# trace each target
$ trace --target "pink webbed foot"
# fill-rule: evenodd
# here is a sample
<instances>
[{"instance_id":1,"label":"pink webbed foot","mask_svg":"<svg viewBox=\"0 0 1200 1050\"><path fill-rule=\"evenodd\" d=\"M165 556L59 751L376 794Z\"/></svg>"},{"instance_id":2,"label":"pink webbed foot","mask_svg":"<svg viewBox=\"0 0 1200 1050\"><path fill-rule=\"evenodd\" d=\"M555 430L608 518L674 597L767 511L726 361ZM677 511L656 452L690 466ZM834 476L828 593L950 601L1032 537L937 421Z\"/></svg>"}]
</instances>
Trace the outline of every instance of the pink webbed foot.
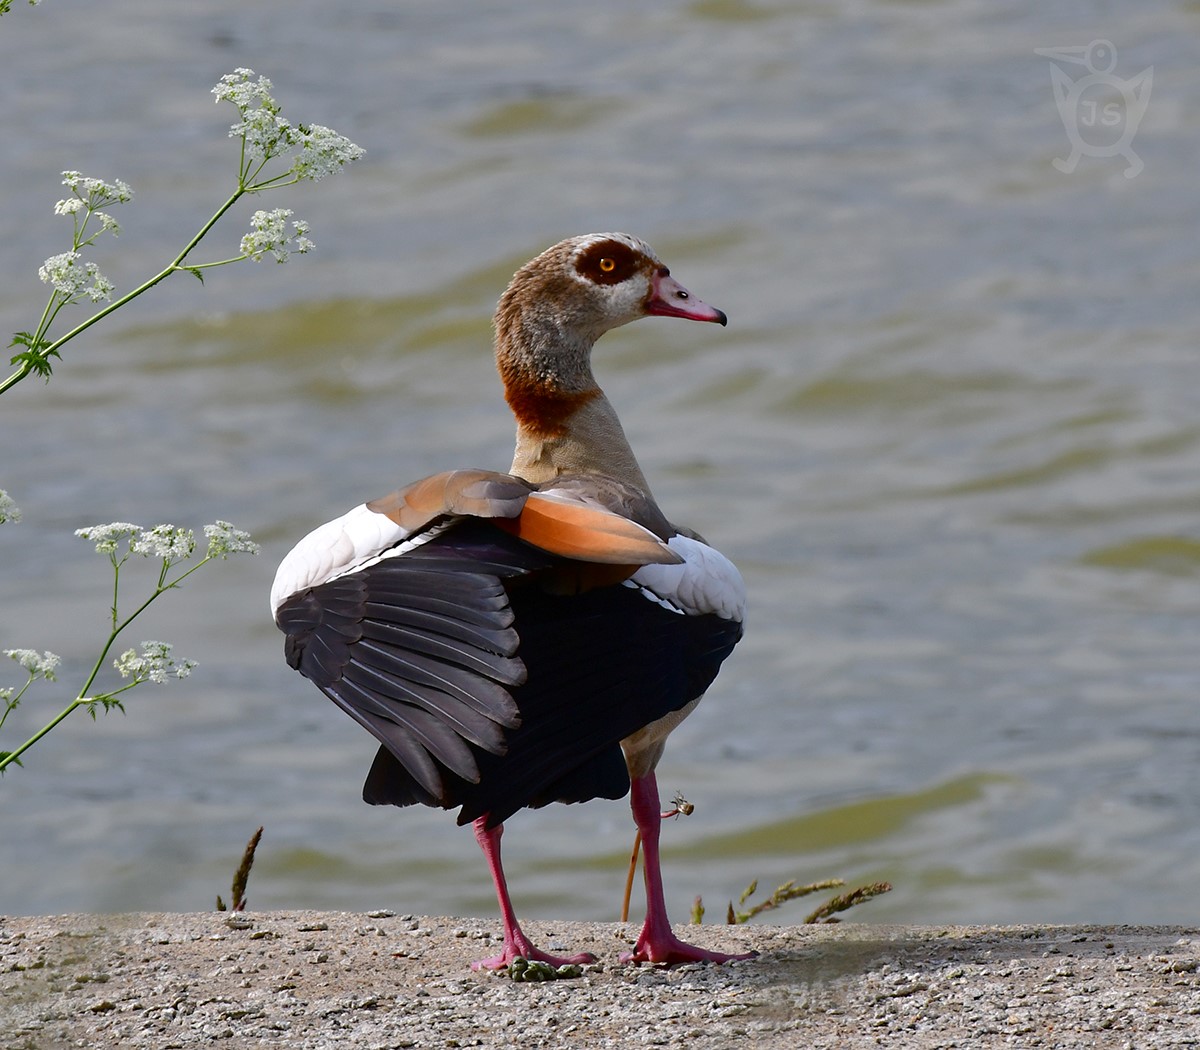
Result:
<instances>
[{"instance_id":1,"label":"pink webbed foot","mask_svg":"<svg viewBox=\"0 0 1200 1050\"><path fill-rule=\"evenodd\" d=\"M695 962L721 963L754 958L757 952L734 954L711 951L682 941L674 934L667 915L662 879L659 846L662 819L655 777L653 771L631 779L631 807L642 841L644 859L643 863L647 897L646 919L633 952L623 953L620 958L622 962L668 965Z\"/></svg>"},{"instance_id":2,"label":"pink webbed foot","mask_svg":"<svg viewBox=\"0 0 1200 1050\"><path fill-rule=\"evenodd\" d=\"M508 968L516 958L521 957L531 961L541 961L556 967L573 964L582 965L595 962L596 956L585 952L567 956L557 956L543 951L534 946L522 932L517 931L516 935L506 938L502 952L496 956L471 962L472 970L496 970Z\"/></svg>"},{"instance_id":3,"label":"pink webbed foot","mask_svg":"<svg viewBox=\"0 0 1200 1050\"><path fill-rule=\"evenodd\" d=\"M540 961L556 967L567 965L580 965L596 962L596 957L588 953L580 953L569 956L557 956L541 951L529 939L519 925L512 905L502 867L500 855L500 842L503 830L502 824L489 828L486 815L474 821L475 835L486 857L495 887L504 928L504 944L500 955L470 963L473 970L498 970L508 968L518 956L530 961Z\"/></svg>"},{"instance_id":4,"label":"pink webbed foot","mask_svg":"<svg viewBox=\"0 0 1200 1050\"><path fill-rule=\"evenodd\" d=\"M756 958L758 953L754 950L745 953L733 954L707 950L680 940L672 932L653 934L644 929L633 951L620 954L620 961L624 963L647 963L663 965L683 964L693 962L710 962L719 964Z\"/></svg>"}]
</instances>

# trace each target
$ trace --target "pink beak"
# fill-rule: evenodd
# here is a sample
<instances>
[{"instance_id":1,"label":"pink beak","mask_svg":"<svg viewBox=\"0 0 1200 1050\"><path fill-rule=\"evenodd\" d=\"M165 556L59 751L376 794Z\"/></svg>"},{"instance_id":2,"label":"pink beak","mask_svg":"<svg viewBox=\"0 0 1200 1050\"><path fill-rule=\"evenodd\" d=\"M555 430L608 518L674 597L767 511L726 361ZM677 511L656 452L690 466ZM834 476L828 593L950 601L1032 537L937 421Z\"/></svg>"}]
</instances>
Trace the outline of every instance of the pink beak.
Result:
<instances>
[{"instance_id":1,"label":"pink beak","mask_svg":"<svg viewBox=\"0 0 1200 1050\"><path fill-rule=\"evenodd\" d=\"M651 287L651 293L645 304L645 314L686 318L698 321L719 323L723 326L727 324L727 317L724 312L705 303L692 295L670 275L665 267L653 275Z\"/></svg>"}]
</instances>

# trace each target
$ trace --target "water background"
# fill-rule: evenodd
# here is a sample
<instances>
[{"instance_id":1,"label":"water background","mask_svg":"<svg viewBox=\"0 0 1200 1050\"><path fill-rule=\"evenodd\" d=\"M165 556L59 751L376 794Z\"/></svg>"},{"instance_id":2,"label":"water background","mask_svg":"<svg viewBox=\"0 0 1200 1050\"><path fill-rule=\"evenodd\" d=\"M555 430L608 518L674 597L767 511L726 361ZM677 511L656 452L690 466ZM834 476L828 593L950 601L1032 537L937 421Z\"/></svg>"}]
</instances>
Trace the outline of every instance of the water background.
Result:
<instances>
[{"instance_id":1,"label":"water background","mask_svg":"<svg viewBox=\"0 0 1200 1050\"><path fill-rule=\"evenodd\" d=\"M215 106L208 89L237 65L271 76L286 117L334 126L369 151L346 175L247 203L216 230L207 259L233 253L254 207L289 206L312 224L312 256L174 279L68 346L49 386L29 379L0 405L0 483L24 510L23 524L0 528L0 646L50 648L65 657L60 694L33 692L3 731L10 746L70 697L101 637L111 584L103 562L71 531L92 522L235 522L264 544L262 558L211 567L155 609L128 641L163 637L201 665L189 681L134 693L127 716L74 716L0 781L0 913L210 908L256 826L267 828L250 886L250 907L324 907L490 915L495 903L472 836L440 811L366 808L358 796L375 744L286 665L265 602L277 560L311 526L424 474L454 466L507 467L512 429L490 358L490 312L512 269L561 236L611 228L645 236L690 289L730 314L727 330L653 318L610 334L598 347L596 368L667 514L703 532L742 567L750 592L749 634L695 715L672 736L659 781L697 806L664 832L670 906L679 919L699 893L715 919L750 880L890 879L896 890L858 914L865 921L1193 922L1200 869L1200 196L1200 6L1194 3L661 2L317 3L310 0L48 0L0 19L0 332L32 328L46 298L36 267L66 246L68 220L52 215L63 168L132 183L122 236L91 256L125 290L162 266L227 195L236 163L229 105ZM505 851L520 910L539 917L615 918L632 830L624 802L525 813L512 820ZM1070 175L1051 166L1070 151L1042 49L1103 39L1116 44L1121 79L1154 66L1153 93L1132 145L1146 166L1132 179L1122 158L1083 157ZM1100 85L1087 98L1124 105L1117 89Z\"/></svg>"}]
</instances>

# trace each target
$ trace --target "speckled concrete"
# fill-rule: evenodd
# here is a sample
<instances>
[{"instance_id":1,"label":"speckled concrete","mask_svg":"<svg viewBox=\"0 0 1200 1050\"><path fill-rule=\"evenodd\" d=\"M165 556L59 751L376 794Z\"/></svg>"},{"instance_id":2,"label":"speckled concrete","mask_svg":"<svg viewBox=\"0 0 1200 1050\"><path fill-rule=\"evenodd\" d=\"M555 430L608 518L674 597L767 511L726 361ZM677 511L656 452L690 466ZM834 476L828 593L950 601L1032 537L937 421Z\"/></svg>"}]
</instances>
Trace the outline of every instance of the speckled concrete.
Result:
<instances>
[{"instance_id":1,"label":"speckled concrete","mask_svg":"<svg viewBox=\"0 0 1200 1050\"><path fill-rule=\"evenodd\" d=\"M483 1047L580 1047L801 1048L1200 1047L1200 930L1180 928L1080 927L690 926L686 936L707 946L761 951L757 960L718 967L693 965L668 970L619 964L616 959L637 928L595 923L529 923L529 931L544 947L591 951L601 959L578 978L531 984L471 971L468 961L494 951L495 922L373 914L272 913L25 917L0 919L0 1046L25 1049L98 1048L287 1047L294 1050Z\"/></svg>"}]
</instances>

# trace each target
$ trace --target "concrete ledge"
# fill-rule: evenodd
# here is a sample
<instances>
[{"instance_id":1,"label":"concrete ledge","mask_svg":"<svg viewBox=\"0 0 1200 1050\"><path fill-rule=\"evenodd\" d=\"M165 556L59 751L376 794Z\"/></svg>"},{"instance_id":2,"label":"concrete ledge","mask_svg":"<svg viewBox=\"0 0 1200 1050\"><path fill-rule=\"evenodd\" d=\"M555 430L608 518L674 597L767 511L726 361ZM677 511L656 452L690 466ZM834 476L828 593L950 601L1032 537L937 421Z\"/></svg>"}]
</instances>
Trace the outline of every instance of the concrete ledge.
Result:
<instances>
[{"instance_id":1,"label":"concrete ledge","mask_svg":"<svg viewBox=\"0 0 1200 1050\"><path fill-rule=\"evenodd\" d=\"M669 970L621 965L615 959L638 932L633 925L531 921L528 932L544 947L591 951L601 959L581 977L534 984L470 971L469 960L494 952L495 921L370 914L253 912L0 918L0 1045L28 1050L99 1048L283 1047L298 1048L566 1047L815 1048L869 1047L1200 1047L1200 929L1176 927L1114 927L720 926L686 927L685 936L710 948L759 949L760 959L721 967L689 966Z\"/></svg>"}]
</instances>

